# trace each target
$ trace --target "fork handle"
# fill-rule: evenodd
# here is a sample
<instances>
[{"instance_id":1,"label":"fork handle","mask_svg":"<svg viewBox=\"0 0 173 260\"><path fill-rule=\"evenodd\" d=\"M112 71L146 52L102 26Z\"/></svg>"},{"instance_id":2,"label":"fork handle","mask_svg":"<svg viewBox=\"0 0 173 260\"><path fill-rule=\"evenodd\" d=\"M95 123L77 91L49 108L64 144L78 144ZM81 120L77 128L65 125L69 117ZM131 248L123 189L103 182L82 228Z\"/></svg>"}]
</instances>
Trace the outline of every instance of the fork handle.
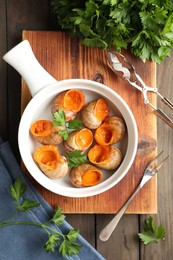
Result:
<instances>
[{"instance_id":1,"label":"fork handle","mask_svg":"<svg viewBox=\"0 0 173 260\"><path fill-rule=\"evenodd\" d=\"M133 199L141 188L142 188L143 185L140 184L131 196L124 205L115 216L101 232L99 238L103 241L107 241L116 227L124 213Z\"/></svg>"}]
</instances>

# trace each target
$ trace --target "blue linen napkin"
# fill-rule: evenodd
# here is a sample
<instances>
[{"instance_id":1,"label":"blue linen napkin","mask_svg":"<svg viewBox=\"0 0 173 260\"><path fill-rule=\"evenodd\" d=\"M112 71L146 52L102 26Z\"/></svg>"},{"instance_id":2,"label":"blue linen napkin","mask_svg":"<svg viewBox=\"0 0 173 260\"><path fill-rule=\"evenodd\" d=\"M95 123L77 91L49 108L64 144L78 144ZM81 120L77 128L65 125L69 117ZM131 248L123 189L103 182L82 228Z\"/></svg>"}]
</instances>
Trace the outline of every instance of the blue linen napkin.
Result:
<instances>
[{"instance_id":1,"label":"blue linen napkin","mask_svg":"<svg viewBox=\"0 0 173 260\"><path fill-rule=\"evenodd\" d=\"M77 242L83 245L78 255L68 256L62 257L57 250L50 253L46 253L43 248L43 244L47 241L47 233L42 228L29 225L13 225L15 226L0 227L0 260L50 260L55 259L94 260L105 260L80 234ZM8 142L4 142L0 136L0 221L11 215L16 210L11 196L10 185L15 181L17 177L21 176L23 181L27 187L27 190L23 197L40 203L39 207L32 208L29 212L21 212L10 221L32 221L40 223L44 223L48 221L54 213L53 209L35 189L23 174L12 152ZM65 221L58 228L54 226L59 231L66 234L72 227Z\"/></svg>"}]
</instances>

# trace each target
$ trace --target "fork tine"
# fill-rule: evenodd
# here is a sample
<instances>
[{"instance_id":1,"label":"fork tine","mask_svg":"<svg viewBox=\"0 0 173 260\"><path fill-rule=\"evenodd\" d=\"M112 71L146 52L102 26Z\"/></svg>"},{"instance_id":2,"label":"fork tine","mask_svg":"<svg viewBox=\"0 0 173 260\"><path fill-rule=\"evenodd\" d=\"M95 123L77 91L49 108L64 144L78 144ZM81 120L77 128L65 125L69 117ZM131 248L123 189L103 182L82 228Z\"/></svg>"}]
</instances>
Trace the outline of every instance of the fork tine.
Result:
<instances>
[{"instance_id":1,"label":"fork tine","mask_svg":"<svg viewBox=\"0 0 173 260\"><path fill-rule=\"evenodd\" d=\"M149 167L151 165L160 157L163 152L162 150L160 153L156 155L153 159L148 165Z\"/></svg>"},{"instance_id":2,"label":"fork tine","mask_svg":"<svg viewBox=\"0 0 173 260\"><path fill-rule=\"evenodd\" d=\"M154 157L152 161L148 164L147 169L148 170L151 172L156 168L156 162L158 158L162 155L163 151L162 151Z\"/></svg>"},{"instance_id":3,"label":"fork tine","mask_svg":"<svg viewBox=\"0 0 173 260\"><path fill-rule=\"evenodd\" d=\"M165 158L157 165L156 162L158 158L162 155L163 151L162 151L148 164L147 169L148 170L153 174L153 175L157 173L163 165L167 159L168 159L169 155Z\"/></svg>"},{"instance_id":4,"label":"fork tine","mask_svg":"<svg viewBox=\"0 0 173 260\"><path fill-rule=\"evenodd\" d=\"M163 165L167 159L168 159L169 155L165 158L164 158L160 164L156 166L156 168L152 171L155 173L157 173Z\"/></svg>"}]
</instances>

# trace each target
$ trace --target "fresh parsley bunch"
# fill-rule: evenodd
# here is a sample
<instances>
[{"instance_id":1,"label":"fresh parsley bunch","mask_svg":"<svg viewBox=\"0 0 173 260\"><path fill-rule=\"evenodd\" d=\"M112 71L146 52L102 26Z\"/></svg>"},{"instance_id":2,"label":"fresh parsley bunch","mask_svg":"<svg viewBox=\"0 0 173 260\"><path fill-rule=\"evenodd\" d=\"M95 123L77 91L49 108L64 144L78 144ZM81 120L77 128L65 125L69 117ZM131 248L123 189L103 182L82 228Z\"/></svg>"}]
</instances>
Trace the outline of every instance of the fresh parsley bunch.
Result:
<instances>
[{"instance_id":1,"label":"fresh parsley bunch","mask_svg":"<svg viewBox=\"0 0 173 260\"><path fill-rule=\"evenodd\" d=\"M58 24L62 30L68 31L72 35L83 39L82 44L89 46L105 48L112 47L120 52L122 48L126 49L130 47L133 54L141 58L144 62L149 59L158 63L160 63L168 56L169 56L173 47L173 0L112 0L83 0L79 1L75 0L74 1L68 0L52 0L51 2L53 11L56 15Z\"/></svg>"},{"instance_id":2,"label":"fresh parsley bunch","mask_svg":"<svg viewBox=\"0 0 173 260\"><path fill-rule=\"evenodd\" d=\"M15 225L31 225L39 227L44 229L48 236L48 240L46 242L43 247L46 252L48 253L53 252L57 249L58 249L62 256L68 255L70 256L78 254L82 245L76 242L77 239L79 234L79 230L71 229L68 234L65 234L58 232L58 230L49 225L51 223L57 226L61 225L66 217L62 214L62 210L59 206L55 213L50 220L46 223L31 222L21 221L16 221L18 222L11 221L14 216L18 215L19 212L27 212L32 208L37 207L41 204L40 203L32 201L28 199L27 198L23 200L22 197L25 192L26 192L27 188L25 184L23 183L21 178L20 177L15 180L14 184L11 184L11 195L14 200L14 204L16 208L16 211L10 216L5 219L1 220L0 221L0 228L3 227Z\"/></svg>"}]
</instances>

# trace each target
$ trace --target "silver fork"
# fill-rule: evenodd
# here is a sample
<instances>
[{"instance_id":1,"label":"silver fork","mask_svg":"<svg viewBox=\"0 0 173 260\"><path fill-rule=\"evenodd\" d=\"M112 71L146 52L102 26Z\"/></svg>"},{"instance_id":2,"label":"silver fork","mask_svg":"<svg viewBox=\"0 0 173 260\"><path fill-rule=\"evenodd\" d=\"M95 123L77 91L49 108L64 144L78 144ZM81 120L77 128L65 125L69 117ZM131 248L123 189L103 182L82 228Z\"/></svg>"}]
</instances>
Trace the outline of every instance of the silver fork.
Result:
<instances>
[{"instance_id":1,"label":"silver fork","mask_svg":"<svg viewBox=\"0 0 173 260\"><path fill-rule=\"evenodd\" d=\"M99 238L103 241L107 241L116 227L124 213L133 199L142 187L157 173L164 163L167 160L168 156L164 159L156 166L156 162L163 152L163 151L157 155L148 165L145 170L142 178L139 184L136 189L132 195L127 201L124 205L119 211L116 215L101 232Z\"/></svg>"}]
</instances>

